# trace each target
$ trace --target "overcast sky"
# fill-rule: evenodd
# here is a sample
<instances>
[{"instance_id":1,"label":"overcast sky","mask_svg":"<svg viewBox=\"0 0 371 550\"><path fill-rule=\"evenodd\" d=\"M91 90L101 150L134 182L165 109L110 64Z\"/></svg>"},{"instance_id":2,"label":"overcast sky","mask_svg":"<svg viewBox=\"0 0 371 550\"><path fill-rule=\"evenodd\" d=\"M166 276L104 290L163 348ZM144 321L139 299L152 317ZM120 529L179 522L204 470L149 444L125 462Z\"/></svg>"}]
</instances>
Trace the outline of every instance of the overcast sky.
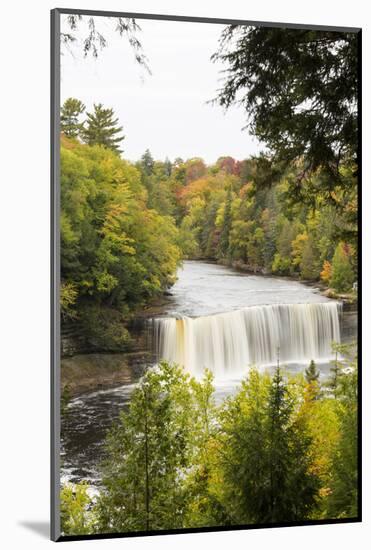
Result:
<instances>
[{"instance_id":1,"label":"overcast sky","mask_svg":"<svg viewBox=\"0 0 371 550\"><path fill-rule=\"evenodd\" d=\"M246 130L242 131L245 121L243 110L235 106L226 113L219 106L207 104L215 95L221 84L221 65L210 63L210 57L216 50L223 26L214 24L138 20L142 30L138 35L148 59L152 75L148 75L136 62L126 39L114 32L114 22L106 18L96 18L97 25L108 41L108 45L95 60L92 56L84 58L81 45L78 41L72 45L69 52L64 50L61 65L61 98L62 102L68 97L75 97L83 101L89 111L94 103L101 103L105 106L114 108L126 135L123 145L124 157L134 161L140 158L146 148L150 149L155 159L203 157L207 163L214 163L219 156L230 155L237 159L242 159L260 151L262 147ZM62 18L62 32L68 29Z\"/></svg>"}]
</instances>

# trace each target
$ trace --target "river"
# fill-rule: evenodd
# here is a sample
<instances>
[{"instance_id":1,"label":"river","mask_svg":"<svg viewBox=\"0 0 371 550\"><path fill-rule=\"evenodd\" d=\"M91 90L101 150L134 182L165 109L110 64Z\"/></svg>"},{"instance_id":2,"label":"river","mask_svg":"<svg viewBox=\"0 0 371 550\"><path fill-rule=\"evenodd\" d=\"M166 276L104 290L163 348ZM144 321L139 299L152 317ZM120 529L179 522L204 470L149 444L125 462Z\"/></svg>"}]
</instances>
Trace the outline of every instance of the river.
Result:
<instances>
[{"instance_id":1,"label":"river","mask_svg":"<svg viewBox=\"0 0 371 550\"><path fill-rule=\"evenodd\" d=\"M219 402L227 395L233 393L247 370L249 364L255 364L262 368L270 370L275 366L278 353L287 370L294 373L302 371L313 357L317 362L322 378L326 377L330 368L331 352L331 341L350 341L356 337L356 313L343 314L341 304L326 298L315 288L293 280L242 273L226 267L199 261L186 261L178 272L178 280L171 290L168 299L154 319L147 323L147 328L155 337L148 339L155 356L182 363L192 375L199 376L206 365L215 375L216 398ZM99 465L104 453L103 443L106 432L118 416L120 411L127 406L138 375L133 374L132 380L126 384L115 388L82 395L71 400L62 419L61 458L62 462L61 479L77 482L83 479L94 485L99 485Z\"/></svg>"}]
</instances>

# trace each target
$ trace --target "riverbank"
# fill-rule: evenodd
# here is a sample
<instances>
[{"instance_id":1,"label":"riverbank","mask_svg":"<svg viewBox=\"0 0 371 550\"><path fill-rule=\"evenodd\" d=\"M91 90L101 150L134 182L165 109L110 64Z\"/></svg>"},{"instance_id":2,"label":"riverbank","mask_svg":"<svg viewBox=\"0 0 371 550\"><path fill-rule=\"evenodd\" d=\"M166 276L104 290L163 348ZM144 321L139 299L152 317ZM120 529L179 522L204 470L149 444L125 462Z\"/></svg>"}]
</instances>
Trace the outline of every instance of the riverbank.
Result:
<instances>
[{"instance_id":1,"label":"riverbank","mask_svg":"<svg viewBox=\"0 0 371 550\"><path fill-rule=\"evenodd\" d=\"M293 278L250 273L253 277L243 276L249 273L226 266L220 266L216 262L186 261L178 273L179 277L176 283L169 292L160 296L138 312L136 319L131 321L130 330L133 342L130 350L117 351L92 349L85 352L72 354L62 358L61 367L61 387L72 397L91 392L109 389L128 384L137 379L146 367L154 362L152 332L148 327L147 321L152 318L188 316L197 317L236 310L254 305L307 303L329 301L330 297L325 295L317 283L301 281ZM346 303L341 318L344 341L350 340L356 331L357 317L356 304Z\"/></svg>"},{"instance_id":2,"label":"riverbank","mask_svg":"<svg viewBox=\"0 0 371 550\"><path fill-rule=\"evenodd\" d=\"M84 354L66 357L61 360L61 392L71 398L76 397L82 394L100 390L114 388L125 384L129 384L138 379L142 373L145 367L150 361L150 352L136 352L132 353L98 353Z\"/></svg>"},{"instance_id":3,"label":"riverbank","mask_svg":"<svg viewBox=\"0 0 371 550\"><path fill-rule=\"evenodd\" d=\"M262 268L254 268L251 266L240 261L235 261L231 262L220 260L206 260L213 263L234 269L241 272L248 274L266 277L299 282L314 289L319 291L324 297L340 301L350 306L354 306L357 310L358 296L357 292L341 293L336 292L334 289L327 287L321 280L305 280L296 275L278 275L268 272Z\"/></svg>"}]
</instances>

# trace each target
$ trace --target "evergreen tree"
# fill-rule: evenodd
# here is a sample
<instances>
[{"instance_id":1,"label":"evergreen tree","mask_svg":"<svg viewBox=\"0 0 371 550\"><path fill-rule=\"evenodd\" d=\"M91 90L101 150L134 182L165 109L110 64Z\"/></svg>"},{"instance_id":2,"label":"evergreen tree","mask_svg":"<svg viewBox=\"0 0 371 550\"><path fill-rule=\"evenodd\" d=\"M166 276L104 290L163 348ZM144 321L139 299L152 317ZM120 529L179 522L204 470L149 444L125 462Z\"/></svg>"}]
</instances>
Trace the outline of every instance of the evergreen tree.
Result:
<instances>
[{"instance_id":1,"label":"evergreen tree","mask_svg":"<svg viewBox=\"0 0 371 550\"><path fill-rule=\"evenodd\" d=\"M338 397L344 382L344 377L346 373L345 366L349 367L353 370L356 360L353 351L353 345L337 343L338 342L332 342L332 350L335 356L331 362L330 375L326 385L330 390L336 399Z\"/></svg>"},{"instance_id":2,"label":"evergreen tree","mask_svg":"<svg viewBox=\"0 0 371 550\"><path fill-rule=\"evenodd\" d=\"M314 361L315 360L311 360L308 368L305 369L305 379L307 383L304 392L304 401L312 402L319 399L321 390L319 380L320 373Z\"/></svg>"},{"instance_id":3,"label":"evergreen tree","mask_svg":"<svg viewBox=\"0 0 371 550\"><path fill-rule=\"evenodd\" d=\"M180 367L167 365L164 361L158 368L149 369L132 395L128 412L121 413L120 421L110 433L107 445L108 458L104 466L103 489L98 502L98 512L101 530L111 532L178 528L182 527L182 516L184 508L184 497L180 480L180 472L185 472L190 460L192 416L190 408L191 396L188 378Z\"/></svg>"},{"instance_id":4,"label":"evergreen tree","mask_svg":"<svg viewBox=\"0 0 371 550\"><path fill-rule=\"evenodd\" d=\"M339 243L335 250L335 252L332 261L332 275L330 281L331 286L338 292L345 292L350 290L354 281L354 275L349 256L347 252L346 247L344 243Z\"/></svg>"},{"instance_id":5,"label":"evergreen tree","mask_svg":"<svg viewBox=\"0 0 371 550\"><path fill-rule=\"evenodd\" d=\"M80 117L85 110L85 106L80 100L73 98L68 98L63 104L61 111L60 120L61 130L67 137L72 138L76 138L80 136L83 130L83 123L80 122Z\"/></svg>"},{"instance_id":6,"label":"evergreen tree","mask_svg":"<svg viewBox=\"0 0 371 550\"><path fill-rule=\"evenodd\" d=\"M305 377L307 382L310 383L317 382L319 378L319 372L314 361L315 360L311 360L309 366L305 371Z\"/></svg>"},{"instance_id":7,"label":"evergreen tree","mask_svg":"<svg viewBox=\"0 0 371 550\"><path fill-rule=\"evenodd\" d=\"M294 400L283 378L278 365L273 380L263 378L256 371L251 373L241 392L227 404L221 428L225 435L222 460L223 501L231 523L267 523L288 522L310 517L316 506L316 498L319 488L319 480L312 468L312 457L310 451L312 440L305 425L297 420L294 404Z\"/></svg>"},{"instance_id":8,"label":"evergreen tree","mask_svg":"<svg viewBox=\"0 0 371 550\"><path fill-rule=\"evenodd\" d=\"M254 523L266 519L268 506L267 488L268 484L268 464L267 447L268 426L266 410L270 382L268 376L262 375L255 369L251 369L248 377L235 397L227 402L221 416L221 440L220 467L221 473L217 477L222 480L221 499L225 509L226 525L233 524Z\"/></svg>"},{"instance_id":9,"label":"evergreen tree","mask_svg":"<svg viewBox=\"0 0 371 550\"><path fill-rule=\"evenodd\" d=\"M277 250L272 265L272 271L284 274L290 273L291 269L291 262L292 242L294 238L295 231L294 226L286 217L282 216L278 219L277 228L277 243L276 241Z\"/></svg>"},{"instance_id":10,"label":"evergreen tree","mask_svg":"<svg viewBox=\"0 0 371 550\"><path fill-rule=\"evenodd\" d=\"M345 517L350 518L357 517L358 507L358 494L357 490L358 480L358 403L357 391L358 385L356 366L356 361L353 364L353 371L341 378L338 391L338 407L337 412L340 423L340 437L336 448L333 454L332 467L332 480L330 486L331 492L330 492L328 513L329 517Z\"/></svg>"},{"instance_id":11,"label":"evergreen tree","mask_svg":"<svg viewBox=\"0 0 371 550\"><path fill-rule=\"evenodd\" d=\"M272 266L273 261L276 250L276 222L275 217L270 208L265 208L261 214L261 222L264 232L265 236L263 249L264 267L270 271Z\"/></svg>"},{"instance_id":12,"label":"evergreen tree","mask_svg":"<svg viewBox=\"0 0 371 550\"><path fill-rule=\"evenodd\" d=\"M330 390L336 399L338 395L338 391L341 375L342 377L342 365L338 358L340 351L340 346L334 344L333 347L335 354L335 359L331 361L330 374L327 382L327 386Z\"/></svg>"},{"instance_id":13,"label":"evergreen tree","mask_svg":"<svg viewBox=\"0 0 371 550\"><path fill-rule=\"evenodd\" d=\"M146 176L150 176L152 174L154 166L154 160L148 148L146 150L142 156L141 159L140 163L143 171Z\"/></svg>"},{"instance_id":14,"label":"evergreen tree","mask_svg":"<svg viewBox=\"0 0 371 550\"><path fill-rule=\"evenodd\" d=\"M313 280L319 277L320 271L319 257L318 253L315 248L313 237L309 236L305 243L304 243L302 256L300 264L301 277L305 279Z\"/></svg>"},{"instance_id":15,"label":"evergreen tree","mask_svg":"<svg viewBox=\"0 0 371 550\"><path fill-rule=\"evenodd\" d=\"M87 113L87 117L86 126L83 131L82 135L85 142L89 145L100 145L112 150L117 153L122 152L119 147L120 144L126 136L120 135L123 129L121 126L118 126L118 117L116 119L112 108L104 108L102 104L94 104L94 111L91 113Z\"/></svg>"},{"instance_id":16,"label":"evergreen tree","mask_svg":"<svg viewBox=\"0 0 371 550\"><path fill-rule=\"evenodd\" d=\"M232 225L232 194L231 187L229 187L227 193L224 210L223 220L222 225L220 236L219 247L219 255L223 258L227 257L229 250L229 237Z\"/></svg>"},{"instance_id":17,"label":"evergreen tree","mask_svg":"<svg viewBox=\"0 0 371 550\"><path fill-rule=\"evenodd\" d=\"M294 421L294 402L283 379L279 366L277 366L271 385L268 403L268 412L270 436L268 446L269 467L268 502L266 517L261 521L274 522L282 522L293 521L309 517L316 504L316 496L319 489L319 480L315 473L311 471L311 457L309 451L311 444L311 438L301 424Z\"/></svg>"},{"instance_id":18,"label":"evergreen tree","mask_svg":"<svg viewBox=\"0 0 371 550\"><path fill-rule=\"evenodd\" d=\"M200 246L204 256L207 258L215 257L215 244L214 240L215 234L215 222L217 211L218 204L213 200L210 205L209 209L205 216L204 224L199 234L200 238Z\"/></svg>"},{"instance_id":19,"label":"evergreen tree","mask_svg":"<svg viewBox=\"0 0 371 550\"><path fill-rule=\"evenodd\" d=\"M241 25L230 25L225 28L220 39L220 49L213 55L212 60L225 63L225 80L223 86L218 92L217 100L222 107L228 108L237 103L245 108L250 130L272 150L276 159L286 165L295 160L305 158L305 171L309 176L321 167L324 176L319 185L315 178L307 177L303 186L303 173L288 190L292 198L297 204L305 201L310 202L319 189L325 193L329 203L333 200L334 181L346 190L347 182L343 175L339 158L346 158L355 163L357 156L357 113L355 108L358 87L356 71L358 35L354 33L256 27ZM322 107L318 110L313 108L313 97ZM351 81L353 86L342 86L345 80Z\"/></svg>"},{"instance_id":20,"label":"evergreen tree","mask_svg":"<svg viewBox=\"0 0 371 550\"><path fill-rule=\"evenodd\" d=\"M168 157L166 157L164 163L164 168L165 174L169 179L172 173L172 164Z\"/></svg>"}]
</instances>

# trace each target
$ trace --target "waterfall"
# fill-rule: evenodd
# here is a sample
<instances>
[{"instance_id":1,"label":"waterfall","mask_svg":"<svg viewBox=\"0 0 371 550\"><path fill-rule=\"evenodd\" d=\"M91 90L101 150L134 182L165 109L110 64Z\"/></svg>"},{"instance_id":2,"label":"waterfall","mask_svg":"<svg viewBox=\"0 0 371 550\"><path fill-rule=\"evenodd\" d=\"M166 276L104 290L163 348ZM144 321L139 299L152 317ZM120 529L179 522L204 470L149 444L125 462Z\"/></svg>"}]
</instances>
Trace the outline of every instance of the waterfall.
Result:
<instances>
[{"instance_id":1,"label":"waterfall","mask_svg":"<svg viewBox=\"0 0 371 550\"><path fill-rule=\"evenodd\" d=\"M278 346L280 351L280 358L283 363L306 362L311 360L324 361L331 358L331 341L340 342L339 313L342 305L335 302L255 306L231 312L193 318L188 317L176 318L162 318L154 320L156 346L158 358L182 364L191 375L199 375L206 367L217 377L224 378L241 374L250 365L270 365L276 362Z\"/></svg>"}]
</instances>

